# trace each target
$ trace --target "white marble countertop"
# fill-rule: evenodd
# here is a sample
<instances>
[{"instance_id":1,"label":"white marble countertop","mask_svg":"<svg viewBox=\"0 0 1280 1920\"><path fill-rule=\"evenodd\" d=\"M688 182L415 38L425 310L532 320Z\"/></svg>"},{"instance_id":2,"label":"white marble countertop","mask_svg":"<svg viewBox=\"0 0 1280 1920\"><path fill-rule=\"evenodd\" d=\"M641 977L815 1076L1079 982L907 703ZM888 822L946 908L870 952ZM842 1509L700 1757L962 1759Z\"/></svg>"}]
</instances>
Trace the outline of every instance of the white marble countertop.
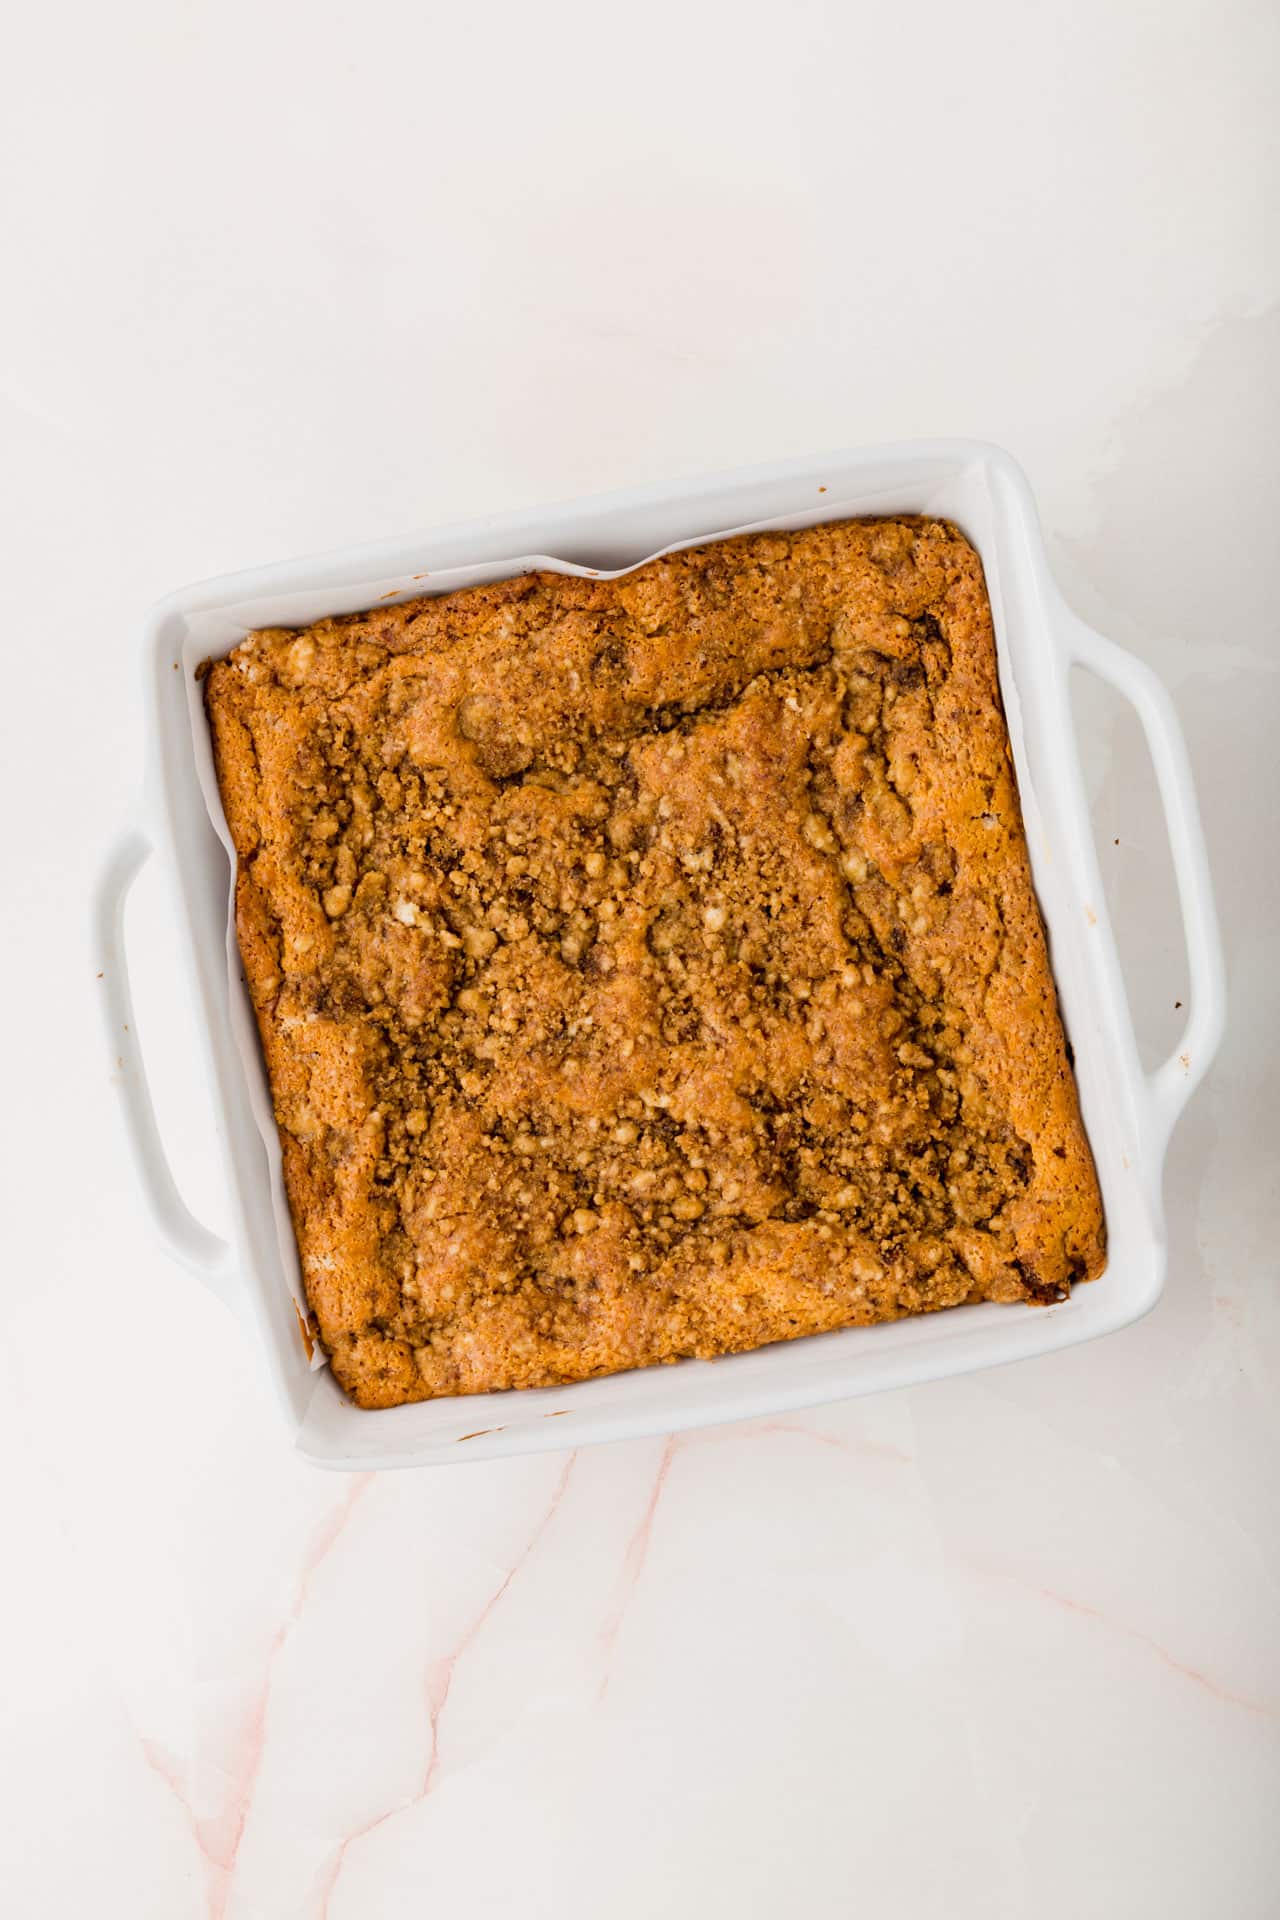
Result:
<instances>
[{"instance_id":1,"label":"white marble countertop","mask_svg":"<svg viewBox=\"0 0 1280 1920\"><path fill-rule=\"evenodd\" d=\"M1275 235L1277 16L1244 0L893 7L655 5L627 19L599 8L257 7L244 0L76 4L24 17L0 137L16 189L0 219L13 279L0 311L4 588L8 1220L0 1421L8 1470L0 1635L0 1885L13 1915L294 1920L813 1917L1261 1920L1280 1911L1277 1188L1278 787L1280 252ZM187 579L490 509L823 447L954 432L1003 442L1030 472L1061 585L1088 620L1149 661L1173 688L1195 762L1228 946L1233 1016L1222 1056L1176 1134L1168 1167L1171 1277L1156 1313L1111 1340L1018 1367L768 1423L511 1463L347 1479L310 1470L288 1449L241 1329L153 1246L119 1137L88 974L87 895L109 836L130 814L142 746L134 642L145 605ZM1162 826L1134 717L1093 688L1078 709L1096 822L1136 1018L1153 1059L1168 1047L1187 985ZM215 1227L223 1209L163 889L146 876L129 924L143 1028L186 1192Z\"/></svg>"}]
</instances>

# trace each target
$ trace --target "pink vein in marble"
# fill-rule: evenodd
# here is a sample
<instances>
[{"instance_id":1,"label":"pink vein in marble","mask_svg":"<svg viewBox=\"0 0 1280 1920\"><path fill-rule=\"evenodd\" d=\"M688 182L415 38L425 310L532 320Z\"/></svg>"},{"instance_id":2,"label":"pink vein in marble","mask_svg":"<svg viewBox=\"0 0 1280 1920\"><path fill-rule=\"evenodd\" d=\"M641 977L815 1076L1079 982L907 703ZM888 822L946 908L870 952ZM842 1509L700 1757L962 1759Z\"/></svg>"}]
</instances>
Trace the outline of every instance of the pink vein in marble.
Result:
<instances>
[{"instance_id":1,"label":"pink vein in marble","mask_svg":"<svg viewBox=\"0 0 1280 1920\"><path fill-rule=\"evenodd\" d=\"M677 1443L677 1437L673 1435L666 1440L647 1502L624 1554L617 1601L600 1635L604 1667L598 1699L603 1700L608 1690L611 1674L611 1656L627 1609L636 1591L648 1553L656 1512L667 1480Z\"/></svg>"},{"instance_id":2,"label":"pink vein in marble","mask_svg":"<svg viewBox=\"0 0 1280 1920\"><path fill-rule=\"evenodd\" d=\"M548 1506L513 1564L449 1653L429 1665L426 1677L428 1748L421 1784L412 1795L388 1808L342 1839L321 1878L318 1893L320 1920L328 1920L330 1904L350 1848L390 1820L424 1802L436 1787L440 1770L440 1723L449 1697L458 1663L480 1634L552 1522L566 1490L577 1456L569 1453Z\"/></svg>"},{"instance_id":3,"label":"pink vein in marble","mask_svg":"<svg viewBox=\"0 0 1280 1920\"><path fill-rule=\"evenodd\" d=\"M1254 1698L1229 1689L1196 1667L1180 1659L1152 1637L1126 1624L1100 1609L1043 1585L1033 1586L1004 1569L964 1556L964 1563L984 1578L1008 1581L1037 1594L1054 1605L1079 1617L1094 1621L1109 1631L1144 1648L1167 1667L1225 1704L1268 1719L1280 1718L1280 1707L1268 1700Z\"/></svg>"},{"instance_id":4,"label":"pink vein in marble","mask_svg":"<svg viewBox=\"0 0 1280 1920\"><path fill-rule=\"evenodd\" d=\"M202 1818L194 1811L188 1787L174 1762L157 1743L141 1738L141 1746L148 1765L163 1779L185 1811L197 1846L205 1863L209 1887L209 1920L222 1920L229 1901L236 1864L263 1756L268 1709L276 1662L290 1632L304 1609L314 1577L342 1534L356 1505L376 1477L370 1473L353 1477L345 1496L320 1526L300 1566L292 1602L269 1647L263 1677L246 1719L226 1801L216 1814Z\"/></svg>"},{"instance_id":5,"label":"pink vein in marble","mask_svg":"<svg viewBox=\"0 0 1280 1920\"><path fill-rule=\"evenodd\" d=\"M1271 1703L1254 1699L1226 1688L1197 1668L1179 1659L1151 1637L1123 1624L1096 1608L1045 1587L1036 1589L1047 1599L1065 1610L1096 1621L1147 1649L1169 1668L1205 1690L1224 1703L1263 1717L1274 1718L1278 1709Z\"/></svg>"},{"instance_id":6,"label":"pink vein in marble","mask_svg":"<svg viewBox=\"0 0 1280 1920\"><path fill-rule=\"evenodd\" d=\"M890 1443L873 1441L860 1437L851 1439L816 1429L803 1423L778 1420L769 1420L753 1424L747 1431L747 1437L781 1434L799 1437L853 1455L872 1455L905 1464L914 1464L914 1457L903 1449Z\"/></svg>"}]
</instances>

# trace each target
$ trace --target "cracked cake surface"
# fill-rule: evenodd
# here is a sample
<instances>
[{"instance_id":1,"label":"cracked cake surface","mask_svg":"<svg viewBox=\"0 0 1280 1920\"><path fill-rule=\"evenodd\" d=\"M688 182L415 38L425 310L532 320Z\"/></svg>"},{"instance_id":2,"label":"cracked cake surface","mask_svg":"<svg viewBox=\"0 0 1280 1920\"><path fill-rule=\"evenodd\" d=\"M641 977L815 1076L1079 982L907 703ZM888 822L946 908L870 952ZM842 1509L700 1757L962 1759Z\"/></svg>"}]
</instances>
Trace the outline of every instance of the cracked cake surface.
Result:
<instances>
[{"instance_id":1,"label":"cracked cake surface","mask_svg":"<svg viewBox=\"0 0 1280 1920\"><path fill-rule=\"evenodd\" d=\"M557 1383L984 1300L1050 1303L1104 1266L1103 1218L1030 876L980 559L952 525L898 518L742 537L667 556L615 581L541 573L247 639L208 671L205 688L221 794L237 852L237 935L266 1059L307 1297L337 1379L360 1406Z\"/></svg>"}]
</instances>

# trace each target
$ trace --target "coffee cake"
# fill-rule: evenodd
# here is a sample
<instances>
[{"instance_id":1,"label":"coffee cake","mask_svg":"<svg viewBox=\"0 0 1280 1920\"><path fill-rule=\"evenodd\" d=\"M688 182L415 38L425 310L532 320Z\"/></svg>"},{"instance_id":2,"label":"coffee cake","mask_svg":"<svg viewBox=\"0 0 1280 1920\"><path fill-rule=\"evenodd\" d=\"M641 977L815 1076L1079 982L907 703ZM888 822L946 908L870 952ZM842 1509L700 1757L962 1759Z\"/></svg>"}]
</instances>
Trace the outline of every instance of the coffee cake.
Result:
<instances>
[{"instance_id":1,"label":"coffee cake","mask_svg":"<svg viewBox=\"0 0 1280 1920\"><path fill-rule=\"evenodd\" d=\"M901 518L731 539L660 559L614 581L543 573L247 639L206 676L221 795L237 852L236 927L266 1058L307 1294L335 1375L360 1406L555 1383L980 1301L1054 1302L1104 1265L1103 1221L1032 884L999 688L991 618L978 555L950 524Z\"/></svg>"}]
</instances>

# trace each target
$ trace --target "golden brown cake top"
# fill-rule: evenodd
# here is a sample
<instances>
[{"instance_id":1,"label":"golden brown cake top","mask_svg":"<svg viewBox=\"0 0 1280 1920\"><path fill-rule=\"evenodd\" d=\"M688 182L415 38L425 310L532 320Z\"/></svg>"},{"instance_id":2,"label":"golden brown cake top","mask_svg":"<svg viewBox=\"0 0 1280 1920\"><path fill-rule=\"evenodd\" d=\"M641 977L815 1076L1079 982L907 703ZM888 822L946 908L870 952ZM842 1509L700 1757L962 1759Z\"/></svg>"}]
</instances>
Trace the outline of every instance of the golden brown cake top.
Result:
<instances>
[{"instance_id":1,"label":"golden brown cake top","mask_svg":"<svg viewBox=\"0 0 1280 1920\"><path fill-rule=\"evenodd\" d=\"M237 930L266 1053L307 1292L338 1378L362 1405L561 1381L986 1298L1052 1300L1102 1267L1101 1205L1067 1060L1021 826L980 561L950 525L902 520L852 522L726 541L664 558L614 582L541 574L249 639L210 671L206 690L222 794L238 855Z\"/></svg>"}]
</instances>

